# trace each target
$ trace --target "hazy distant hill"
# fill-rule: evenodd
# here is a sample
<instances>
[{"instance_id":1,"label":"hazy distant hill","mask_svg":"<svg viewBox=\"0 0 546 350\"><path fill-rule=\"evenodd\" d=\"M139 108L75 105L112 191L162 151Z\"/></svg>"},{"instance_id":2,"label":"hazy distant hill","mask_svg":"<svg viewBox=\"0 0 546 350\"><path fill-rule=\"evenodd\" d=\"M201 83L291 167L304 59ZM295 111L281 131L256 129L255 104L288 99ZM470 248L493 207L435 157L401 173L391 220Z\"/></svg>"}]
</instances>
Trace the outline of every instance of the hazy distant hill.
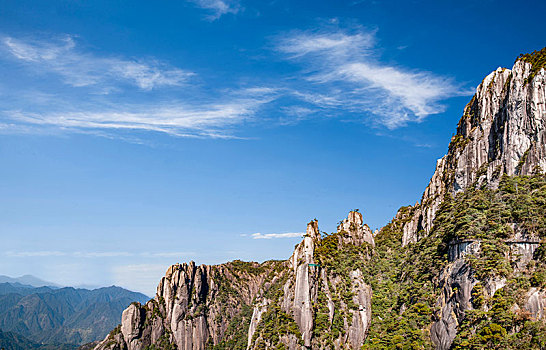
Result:
<instances>
[{"instance_id":1,"label":"hazy distant hill","mask_svg":"<svg viewBox=\"0 0 546 350\"><path fill-rule=\"evenodd\" d=\"M72 287L58 288L44 287L36 288L16 283L0 283L0 328L3 332L4 342L9 340L15 344L21 343L15 335L6 332L22 333L30 342L53 344L57 343L72 344L82 344L104 338L110 329L120 323L122 311L133 301L146 302L149 298L143 294L129 291L115 286L91 290L70 288ZM2 345L7 350L9 347Z\"/></svg>"},{"instance_id":2,"label":"hazy distant hill","mask_svg":"<svg viewBox=\"0 0 546 350\"><path fill-rule=\"evenodd\" d=\"M46 286L53 287L63 287L59 285L52 282L45 281L41 279L31 275L26 275L19 277L15 278L3 275L0 275L0 283L11 283L13 284L17 283L23 285L34 287L42 287Z\"/></svg>"}]
</instances>

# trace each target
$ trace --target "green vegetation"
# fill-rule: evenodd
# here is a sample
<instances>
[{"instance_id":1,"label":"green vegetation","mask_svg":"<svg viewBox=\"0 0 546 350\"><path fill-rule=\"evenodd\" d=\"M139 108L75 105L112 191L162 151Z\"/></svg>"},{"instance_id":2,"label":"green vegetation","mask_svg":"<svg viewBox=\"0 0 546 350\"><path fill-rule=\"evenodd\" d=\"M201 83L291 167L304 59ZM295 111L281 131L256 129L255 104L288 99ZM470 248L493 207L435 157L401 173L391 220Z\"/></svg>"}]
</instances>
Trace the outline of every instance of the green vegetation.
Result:
<instances>
[{"instance_id":1,"label":"green vegetation","mask_svg":"<svg viewBox=\"0 0 546 350\"><path fill-rule=\"evenodd\" d=\"M240 312L236 316L231 319L223 336L222 340L219 344L215 345L212 344L212 338L209 339L209 343L206 349L217 350L243 350L247 348L247 334L253 311L251 306L243 305Z\"/></svg>"},{"instance_id":2,"label":"green vegetation","mask_svg":"<svg viewBox=\"0 0 546 350\"><path fill-rule=\"evenodd\" d=\"M0 330L0 349L4 350L75 350L78 346L74 344L62 344L58 343L48 344L42 344L32 341L20 334L12 332L4 332Z\"/></svg>"},{"instance_id":3,"label":"green vegetation","mask_svg":"<svg viewBox=\"0 0 546 350\"><path fill-rule=\"evenodd\" d=\"M246 262L239 260L235 260L226 264L226 266L232 270L236 274L240 275L244 273L251 275L259 275L266 271L267 267L265 264L261 264L254 262Z\"/></svg>"},{"instance_id":4,"label":"green vegetation","mask_svg":"<svg viewBox=\"0 0 546 350\"><path fill-rule=\"evenodd\" d=\"M268 281L276 280L266 292L264 297L270 300L278 300L282 295L282 287L288 278L285 262L272 260L261 263L236 261L225 264L226 271L216 271L214 279L218 286L218 292L215 303L220 309L216 320L217 324L224 322L228 325L219 344L215 345L210 337L206 349L216 350L233 349L246 349L248 332L253 312L252 307L241 300L240 288L245 288L252 278L265 274ZM289 322L295 323L290 316L277 310L273 312L270 308L262 317L262 321L256 331L256 336L260 333L265 337L275 333L273 345L281 346L282 344L279 340L281 335L287 334L294 330L293 326L286 328ZM267 324L262 324L267 320ZM269 338L265 338L269 343Z\"/></svg>"},{"instance_id":5,"label":"green vegetation","mask_svg":"<svg viewBox=\"0 0 546 350\"><path fill-rule=\"evenodd\" d=\"M312 305L314 313L313 347L331 349L338 341L347 339L346 330L358 308L354 291L355 284L352 272L358 270L373 291L371 327L362 349L433 349L430 331L432 324L437 321L440 314L438 303L446 286L442 276L451 266L448 257L450 246L462 242L479 244L479 253L464 255L471 277L477 281L471 292L471 307L460 320L458 333L452 345L452 349L546 349L546 323L534 320L524 307L530 287L546 290L546 175L537 175L509 177L505 175L500 178L498 189L492 189L476 184L453 197L447 195L438 209L432 230L428 234L418 233L421 238L418 242L402 246L403 226L411 220L419 207L402 207L394 220L383 228L375 238L375 249L368 244L358 245L352 244L348 233L343 231L325 235L315 242L314 265L309 268L317 284L317 301ZM265 279L263 298L269 303L257 327L252 340L256 349L286 349L288 341L295 340L302 344L302 336L293 317L280 306L285 297L284 286L292 280L293 274L286 262L270 261L262 264L234 261L215 269L212 276L217 292L213 303L195 299L189 318L215 311L216 319L208 321L225 330L218 345L209 338L206 348L210 350L247 349L247 333L256 301L244 300L240 292L257 277ZM541 241L531 261L527 266L516 265L517 257L511 247L515 232L522 232ZM170 336L167 332L159 342L146 350L176 349L169 344ZM491 295L486 281L504 279L507 284ZM162 299L146 312L154 318L161 317ZM461 291L457 285L452 285L445 289L455 295ZM461 138L454 138L454 147L460 147ZM485 173L486 167L478 168L478 174ZM328 307L329 302L335 306L332 313Z\"/></svg>"},{"instance_id":6,"label":"green vegetation","mask_svg":"<svg viewBox=\"0 0 546 350\"><path fill-rule=\"evenodd\" d=\"M442 242L434 235L424 238L417 243L402 248L402 226L405 220L411 217L411 208L403 208L407 213L402 219L394 221L386 226L376 238L376 250L370 262L367 274L370 278L370 283L373 291L372 306L372 323L364 349L419 349L432 347L428 328L432 321L432 315L437 297L437 293L431 281L444 263L446 256L442 249L438 250Z\"/></svg>"},{"instance_id":7,"label":"green vegetation","mask_svg":"<svg viewBox=\"0 0 546 350\"><path fill-rule=\"evenodd\" d=\"M321 344L332 347L335 340L345 337L345 324L350 324L352 320L351 310L357 310L358 306L354 301L353 282L351 276L351 272L356 270L365 271L370 256L373 250L371 246L366 243L360 246L344 243L344 238L348 238L346 231L340 231L323 237L320 241L316 242L314 257L321 267L325 269L329 277L328 286L334 306L333 318L330 322L327 296L323 290L319 288L317 301L313 306L315 315L313 336Z\"/></svg>"},{"instance_id":8,"label":"green vegetation","mask_svg":"<svg viewBox=\"0 0 546 350\"><path fill-rule=\"evenodd\" d=\"M292 316L281 310L280 306L276 303L269 306L266 312L262 316L261 322L259 323L253 338L253 341L258 349L274 348L275 349L286 349L286 346L281 342L281 336L294 335L297 339L301 341L301 334L297 325Z\"/></svg>"},{"instance_id":9,"label":"green vegetation","mask_svg":"<svg viewBox=\"0 0 546 350\"><path fill-rule=\"evenodd\" d=\"M542 175L511 177L503 176L497 190L485 188L470 188L454 197L446 197L437 213L432 232L418 242L401 247L402 226L412 215L412 207L401 208L398 218L383 228L376 238L376 247L367 266L366 274L373 289L372 308L372 324L364 349L414 349L431 348L429 329L438 311L436 304L441 291L438 276L448 263L447 258L449 243L455 241L480 241L480 256L466 255L466 259L472 269L473 275L482 281L495 277L507 278L507 285L496 292L492 298L488 299L480 282L472 290L472 304L474 309L467 312L453 346L458 349L539 349L546 348L546 327L544 323L533 321L528 313L524 311L522 297L531 286L546 288L546 177ZM524 271L515 272L508 255L509 247L506 242L513 234L513 224L517 224L518 229L541 238L543 242L535 252L534 258Z\"/></svg>"},{"instance_id":10,"label":"green vegetation","mask_svg":"<svg viewBox=\"0 0 546 350\"><path fill-rule=\"evenodd\" d=\"M176 350L178 349L176 345L170 342L170 338L171 333L167 330L155 343L145 347L144 350Z\"/></svg>"},{"instance_id":11,"label":"green vegetation","mask_svg":"<svg viewBox=\"0 0 546 350\"><path fill-rule=\"evenodd\" d=\"M541 69L546 67L546 47L537 51L533 51L533 53L527 54L522 54L515 60L517 61L521 60L522 61L530 63L532 66L531 71L529 75L526 80L526 83L532 81L535 76Z\"/></svg>"},{"instance_id":12,"label":"green vegetation","mask_svg":"<svg viewBox=\"0 0 546 350\"><path fill-rule=\"evenodd\" d=\"M497 291L491 299L487 301L481 294L479 303L473 302L476 309L467 311L463 322L459 328L460 330L453 344L453 349L482 349L486 348L497 349L546 349L546 325L542 322L532 320L530 314L520 307L522 302L521 297L530 288L528 276L512 277L505 287ZM517 309L513 305L518 305ZM482 307L486 304L487 308Z\"/></svg>"},{"instance_id":13,"label":"green vegetation","mask_svg":"<svg viewBox=\"0 0 546 350\"><path fill-rule=\"evenodd\" d=\"M273 282L265 292L263 298L270 301L270 304L262 315L261 320L258 324L252 340L257 349L263 349L269 348L280 349L287 349L286 345L283 343L282 338L288 336L293 336L297 341L301 343L301 333L293 317L285 312L280 307L282 298L284 297L283 287L287 282L290 276L285 264L276 261L272 269L265 279Z\"/></svg>"}]
</instances>

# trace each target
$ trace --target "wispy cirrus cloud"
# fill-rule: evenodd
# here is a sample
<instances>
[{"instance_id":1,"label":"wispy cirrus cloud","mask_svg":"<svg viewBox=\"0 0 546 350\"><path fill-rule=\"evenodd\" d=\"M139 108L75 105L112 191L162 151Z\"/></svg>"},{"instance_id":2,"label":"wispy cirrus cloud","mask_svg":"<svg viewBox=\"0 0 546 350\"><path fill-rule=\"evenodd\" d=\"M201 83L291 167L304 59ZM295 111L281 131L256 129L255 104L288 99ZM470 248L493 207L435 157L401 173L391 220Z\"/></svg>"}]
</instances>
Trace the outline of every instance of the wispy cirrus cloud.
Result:
<instances>
[{"instance_id":1,"label":"wispy cirrus cloud","mask_svg":"<svg viewBox=\"0 0 546 350\"><path fill-rule=\"evenodd\" d=\"M410 122L418 122L430 115L443 112L445 108L441 101L454 96L470 94L470 92L462 89L451 79L425 71L408 69L380 62L374 31L365 31L359 28L350 32L339 29L325 31L295 31L278 38L277 50L285 55L287 60L297 63L305 64L306 68L302 73L308 84L294 91L295 96L306 102L325 109L334 109L356 113L366 113L374 116L374 121L392 129L402 126Z\"/></svg>"},{"instance_id":2,"label":"wispy cirrus cloud","mask_svg":"<svg viewBox=\"0 0 546 350\"><path fill-rule=\"evenodd\" d=\"M48 85L56 88L61 94L47 93L37 90L5 91L3 108L0 112L0 132L33 133L50 130L65 132L76 132L91 133L109 137L117 131L139 131L164 133L175 137L238 138L232 131L239 125L252 119L261 108L278 97L280 90L260 86L225 89L208 89L203 93L188 80L194 73L169 66L154 59L137 59L133 60L100 56L78 49L73 35L56 40L24 40L8 37L1 40L0 45L3 49L4 57L22 63L25 70L37 71L43 75L57 75L61 77L61 81L55 81L48 76L43 79ZM183 90L155 91L162 87L174 87L185 84ZM87 89L68 89L65 85ZM130 86L138 88L142 92L135 92ZM28 74L35 80L40 81L34 74ZM167 92L169 97L164 99L163 92Z\"/></svg>"},{"instance_id":3,"label":"wispy cirrus cloud","mask_svg":"<svg viewBox=\"0 0 546 350\"><path fill-rule=\"evenodd\" d=\"M151 258L166 258L187 257L197 255L193 252L142 252L138 253L126 251L75 251L71 252L65 251L55 251L48 250L44 251L7 251L3 253L4 256L14 258L43 257L62 257L83 258L87 258L91 259L96 258L100 259L105 258L132 257Z\"/></svg>"},{"instance_id":4,"label":"wispy cirrus cloud","mask_svg":"<svg viewBox=\"0 0 546 350\"><path fill-rule=\"evenodd\" d=\"M253 239L267 239L288 238L301 237L305 234L302 232L292 232L288 233L267 233L269 234L255 233L254 233L249 236Z\"/></svg>"},{"instance_id":5,"label":"wispy cirrus cloud","mask_svg":"<svg viewBox=\"0 0 546 350\"><path fill-rule=\"evenodd\" d=\"M0 38L0 59L13 62L26 74L30 84L19 86L20 91L4 88L0 83L0 98L4 107L0 111L0 133L75 132L131 139L136 136L117 131L162 133L177 137L226 138L239 138L238 132L248 121L282 125L289 125L313 118L341 116L343 120L367 121L393 129L403 126L410 122L420 122L428 116L442 112L446 108L442 101L450 97L468 93L450 79L423 70L412 70L381 62L375 31L368 31L361 29L345 30L338 29L306 31L293 31L276 38L275 48L289 63L303 66L290 80L285 75L268 81L269 86L242 87L232 82L221 88L193 84L195 73L171 66L155 58L131 59L101 55L79 47L75 36L67 35L55 40L22 39L11 37ZM198 0L202 7L217 10L219 15L234 11L239 4L213 0ZM45 93L41 86L53 87L55 92ZM175 88L184 84L183 90Z\"/></svg>"},{"instance_id":6,"label":"wispy cirrus cloud","mask_svg":"<svg viewBox=\"0 0 546 350\"><path fill-rule=\"evenodd\" d=\"M70 108L57 111L48 111L30 112L18 110L10 110L3 113L13 124L0 124L0 130L11 127L52 127L69 131L102 132L127 130L132 131L144 131L164 133L172 136L183 137L230 138L237 137L230 132L234 127L246 121L250 121L261 107L275 99L277 95L276 90L264 88L241 89L228 93L222 100L196 104L180 101L150 105L134 104L117 105L113 106L85 107L72 110Z\"/></svg>"},{"instance_id":7,"label":"wispy cirrus cloud","mask_svg":"<svg viewBox=\"0 0 546 350\"><path fill-rule=\"evenodd\" d=\"M108 87L112 88L117 84L124 83L133 85L143 90L149 90L161 87L178 86L186 82L195 74L192 72L173 67L154 59L143 59L135 60L112 57L103 57L84 52L78 49L74 37L68 35L56 40L24 40L11 37L6 37L2 39L3 48L14 58L42 73L54 73L62 77L64 83L77 87L92 86Z\"/></svg>"},{"instance_id":8,"label":"wispy cirrus cloud","mask_svg":"<svg viewBox=\"0 0 546 350\"><path fill-rule=\"evenodd\" d=\"M234 0L187 0L199 7L209 11L211 14L206 17L209 20L213 21L217 19L226 14L237 14L240 10L240 5L238 1Z\"/></svg>"}]
</instances>

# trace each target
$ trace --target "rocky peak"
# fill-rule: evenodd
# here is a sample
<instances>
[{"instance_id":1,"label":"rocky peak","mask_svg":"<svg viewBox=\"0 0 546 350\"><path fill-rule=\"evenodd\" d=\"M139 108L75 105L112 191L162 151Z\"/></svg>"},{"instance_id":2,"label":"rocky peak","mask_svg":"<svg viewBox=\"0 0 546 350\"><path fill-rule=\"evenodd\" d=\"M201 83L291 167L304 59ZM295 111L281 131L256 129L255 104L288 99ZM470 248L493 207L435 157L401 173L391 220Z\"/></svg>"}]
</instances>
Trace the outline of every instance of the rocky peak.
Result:
<instances>
[{"instance_id":1,"label":"rocky peak","mask_svg":"<svg viewBox=\"0 0 546 350\"><path fill-rule=\"evenodd\" d=\"M429 184L425 190L420 204L412 208L413 216L405 223L403 240L404 244L417 241L420 233L425 234L430 231L437 210L446 195L454 195L468 187L485 185L496 189L502 175L528 175L546 169L546 74L542 57L546 57L546 50L543 49L530 58L524 55L517 59L512 69L499 68L487 76L477 88L475 94L465 108L463 115L458 124L456 135L452 138L446 155L437 161L436 169Z\"/></svg>"},{"instance_id":2,"label":"rocky peak","mask_svg":"<svg viewBox=\"0 0 546 350\"><path fill-rule=\"evenodd\" d=\"M310 263L314 263L314 257L315 243L322 238L319 230L318 221L315 219L310 222L307 225L306 233L302 241L296 246L294 251L290 259L291 266L296 269L298 265L305 261L306 264Z\"/></svg>"},{"instance_id":3,"label":"rocky peak","mask_svg":"<svg viewBox=\"0 0 546 350\"><path fill-rule=\"evenodd\" d=\"M353 243L351 244L361 245L365 242L374 245L374 241L373 234L369 226L363 223L363 218L361 213L357 210L349 211L348 217L339 223L337 230L339 232L344 232L343 239L344 243Z\"/></svg>"},{"instance_id":4,"label":"rocky peak","mask_svg":"<svg viewBox=\"0 0 546 350\"><path fill-rule=\"evenodd\" d=\"M348 216L342 221L340 223L337 228L338 233L339 232L344 231L348 232L354 230L358 227L363 225L363 220L362 215L358 210L354 210L349 212Z\"/></svg>"},{"instance_id":5,"label":"rocky peak","mask_svg":"<svg viewBox=\"0 0 546 350\"><path fill-rule=\"evenodd\" d=\"M321 239L321 237L318 225L318 221L315 219L313 220L307 224L306 235L307 236L311 237L313 239Z\"/></svg>"},{"instance_id":6,"label":"rocky peak","mask_svg":"<svg viewBox=\"0 0 546 350\"><path fill-rule=\"evenodd\" d=\"M306 233L288 261L267 261L262 264L238 261L213 266L199 265L193 263L172 265L160 281L155 298L144 305L135 302L123 312L122 323L95 350L142 350L154 348L204 349L361 349L372 327L370 344L399 345L401 334L429 336L436 349L450 349L465 319L465 312L475 306L486 312L484 304L478 307L472 299L481 295L490 301L497 290L505 288L512 278L497 276L482 277L474 271L467 257L480 257L487 245L474 238L448 242L447 260L421 256L437 250L436 243L423 241L424 246L434 250L409 245L403 254L391 254L393 246L381 241L373 249L364 243L374 245L374 235L357 209L340 222L336 234L321 236L317 220L307 223ZM537 59L532 55L519 58L511 70L499 68L485 78L464 111L446 156L438 160L436 170L419 204L399 209L391 234L403 227L403 244L416 241L428 232L441 202L445 197L470 187L497 187L501 175L528 174L546 169L545 71L537 68ZM515 235L504 242L511 265L516 274L533 272L529 266L544 262L535 253L542 241L514 228ZM546 313L546 298L543 285L529 288L521 294L524 312L529 312L530 320L543 318ZM378 302L374 304L377 322L372 326L372 293ZM412 275L427 270L426 283ZM414 316L416 311L425 317L419 322ZM407 285L402 289L390 289L390 285ZM396 323L407 324L396 331ZM423 324L417 328L412 325L413 321ZM381 268L369 269L376 262ZM423 338L423 349L430 343ZM391 344L384 339L392 335ZM423 291L422 295L409 289Z\"/></svg>"}]
</instances>

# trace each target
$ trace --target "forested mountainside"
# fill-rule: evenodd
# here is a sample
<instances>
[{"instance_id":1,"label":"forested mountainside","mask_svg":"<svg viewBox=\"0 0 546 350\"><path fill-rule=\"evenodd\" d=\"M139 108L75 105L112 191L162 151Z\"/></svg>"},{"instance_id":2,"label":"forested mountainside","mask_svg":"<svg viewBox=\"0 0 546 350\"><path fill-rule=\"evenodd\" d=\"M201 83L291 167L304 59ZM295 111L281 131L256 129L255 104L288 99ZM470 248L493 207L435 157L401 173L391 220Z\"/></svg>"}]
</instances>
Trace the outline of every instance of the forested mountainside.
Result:
<instances>
[{"instance_id":1,"label":"forested mountainside","mask_svg":"<svg viewBox=\"0 0 546 350\"><path fill-rule=\"evenodd\" d=\"M4 337L0 347L9 349L11 345L19 343L37 344L52 344L51 348L61 348L60 344L72 344L71 348L102 338L119 322L119 318L123 310L133 301L139 301L143 302L148 299L145 295L129 291L119 287L110 287L91 290L66 287L60 288L41 287L36 288L15 283L0 283L0 328ZM23 349L31 349L30 345L24 345Z\"/></svg>"},{"instance_id":2,"label":"forested mountainside","mask_svg":"<svg viewBox=\"0 0 546 350\"><path fill-rule=\"evenodd\" d=\"M520 56L511 70L499 68L486 77L465 109L446 156L441 159L420 203L400 209L392 221L375 234L364 224L359 211L352 211L333 234L320 233L317 220L310 222L303 240L287 261L268 261L261 264L237 261L214 266L183 264L172 265L159 283L156 296L145 304L134 303L123 312L122 321L95 349L105 349L381 349L388 348L411 349L542 349L546 347L546 163L546 49Z\"/></svg>"},{"instance_id":3,"label":"forested mountainside","mask_svg":"<svg viewBox=\"0 0 546 350\"><path fill-rule=\"evenodd\" d=\"M76 345L60 344L42 344L32 341L20 334L12 332L2 332L0 329L0 349L7 350L76 350Z\"/></svg>"}]
</instances>

